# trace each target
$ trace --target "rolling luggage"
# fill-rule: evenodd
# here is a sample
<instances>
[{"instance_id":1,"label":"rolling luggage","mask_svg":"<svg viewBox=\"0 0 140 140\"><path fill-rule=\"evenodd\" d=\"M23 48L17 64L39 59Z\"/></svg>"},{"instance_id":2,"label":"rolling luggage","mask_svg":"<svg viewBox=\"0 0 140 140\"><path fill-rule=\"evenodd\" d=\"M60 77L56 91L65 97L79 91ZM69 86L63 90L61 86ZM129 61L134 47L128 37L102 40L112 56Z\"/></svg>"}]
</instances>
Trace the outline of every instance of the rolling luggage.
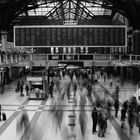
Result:
<instances>
[{"instance_id":1,"label":"rolling luggage","mask_svg":"<svg viewBox=\"0 0 140 140\"><path fill-rule=\"evenodd\" d=\"M18 90L16 87L15 92L19 92L19 88Z\"/></svg>"},{"instance_id":2,"label":"rolling luggage","mask_svg":"<svg viewBox=\"0 0 140 140\"><path fill-rule=\"evenodd\" d=\"M6 115L3 111L2 116L3 121L7 120L6 119Z\"/></svg>"},{"instance_id":3,"label":"rolling luggage","mask_svg":"<svg viewBox=\"0 0 140 140\"><path fill-rule=\"evenodd\" d=\"M1 120L1 111L0 113L0 122Z\"/></svg>"}]
</instances>

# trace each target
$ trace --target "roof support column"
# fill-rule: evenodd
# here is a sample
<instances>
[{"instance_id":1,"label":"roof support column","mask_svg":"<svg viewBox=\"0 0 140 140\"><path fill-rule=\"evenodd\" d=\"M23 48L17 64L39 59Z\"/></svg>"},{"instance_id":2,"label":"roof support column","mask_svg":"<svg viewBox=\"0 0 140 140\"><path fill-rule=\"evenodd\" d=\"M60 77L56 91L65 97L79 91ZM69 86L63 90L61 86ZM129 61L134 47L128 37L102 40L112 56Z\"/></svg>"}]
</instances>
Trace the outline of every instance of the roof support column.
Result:
<instances>
[{"instance_id":1,"label":"roof support column","mask_svg":"<svg viewBox=\"0 0 140 140\"><path fill-rule=\"evenodd\" d=\"M140 55L140 30L137 30L133 31L133 46L134 54Z\"/></svg>"},{"instance_id":2,"label":"roof support column","mask_svg":"<svg viewBox=\"0 0 140 140\"><path fill-rule=\"evenodd\" d=\"M2 64L1 58L2 56L2 54L0 54L0 64Z\"/></svg>"},{"instance_id":3,"label":"roof support column","mask_svg":"<svg viewBox=\"0 0 140 140\"><path fill-rule=\"evenodd\" d=\"M13 52L11 55L11 63L13 63Z\"/></svg>"},{"instance_id":4,"label":"roof support column","mask_svg":"<svg viewBox=\"0 0 140 140\"><path fill-rule=\"evenodd\" d=\"M6 52L7 48L7 31L1 31L1 50L5 52Z\"/></svg>"}]
</instances>

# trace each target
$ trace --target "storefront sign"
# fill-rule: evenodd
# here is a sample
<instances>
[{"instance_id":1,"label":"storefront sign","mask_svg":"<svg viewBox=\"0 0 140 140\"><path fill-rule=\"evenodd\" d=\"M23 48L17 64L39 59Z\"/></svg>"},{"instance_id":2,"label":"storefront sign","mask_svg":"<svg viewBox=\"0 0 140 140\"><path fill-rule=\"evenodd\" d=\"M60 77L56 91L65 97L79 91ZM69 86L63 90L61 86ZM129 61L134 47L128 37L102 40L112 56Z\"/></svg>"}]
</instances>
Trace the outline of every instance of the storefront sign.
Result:
<instances>
[{"instance_id":1,"label":"storefront sign","mask_svg":"<svg viewBox=\"0 0 140 140\"><path fill-rule=\"evenodd\" d=\"M27 77L27 81L42 81L42 77Z\"/></svg>"}]
</instances>

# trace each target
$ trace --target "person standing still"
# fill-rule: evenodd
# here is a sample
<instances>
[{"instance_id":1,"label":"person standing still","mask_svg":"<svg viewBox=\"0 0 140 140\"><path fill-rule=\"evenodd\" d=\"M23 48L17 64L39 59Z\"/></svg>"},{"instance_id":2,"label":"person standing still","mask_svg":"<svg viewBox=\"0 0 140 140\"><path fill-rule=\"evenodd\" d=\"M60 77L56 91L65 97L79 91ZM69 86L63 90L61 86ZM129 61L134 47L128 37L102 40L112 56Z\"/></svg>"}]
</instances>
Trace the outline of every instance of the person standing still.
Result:
<instances>
[{"instance_id":1,"label":"person standing still","mask_svg":"<svg viewBox=\"0 0 140 140\"><path fill-rule=\"evenodd\" d=\"M92 118L93 124L92 131L93 133L97 132L96 128L98 120L98 113L96 108L94 107L93 111L92 112Z\"/></svg>"},{"instance_id":2,"label":"person standing still","mask_svg":"<svg viewBox=\"0 0 140 140\"><path fill-rule=\"evenodd\" d=\"M119 101L117 99L114 104L115 112L115 117L118 117L119 103Z\"/></svg>"},{"instance_id":3,"label":"person standing still","mask_svg":"<svg viewBox=\"0 0 140 140\"><path fill-rule=\"evenodd\" d=\"M23 94L23 86L24 85L20 84L20 95L22 98Z\"/></svg>"},{"instance_id":4,"label":"person standing still","mask_svg":"<svg viewBox=\"0 0 140 140\"><path fill-rule=\"evenodd\" d=\"M52 99L53 97L53 90L54 84L53 79L50 84L49 91L50 89L50 95Z\"/></svg>"},{"instance_id":5,"label":"person standing still","mask_svg":"<svg viewBox=\"0 0 140 140\"><path fill-rule=\"evenodd\" d=\"M140 113L139 111L137 115L138 121L138 130L140 134Z\"/></svg>"},{"instance_id":6,"label":"person standing still","mask_svg":"<svg viewBox=\"0 0 140 140\"><path fill-rule=\"evenodd\" d=\"M26 96L29 96L29 87L27 83L25 86L26 94Z\"/></svg>"},{"instance_id":7,"label":"person standing still","mask_svg":"<svg viewBox=\"0 0 140 140\"><path fill-rule=\"evenodd\" d=\"M0 121L1 121L1 117L2 113L1 112L2 112L2 108L0 104Z\"/></svg>"}]
</instances>

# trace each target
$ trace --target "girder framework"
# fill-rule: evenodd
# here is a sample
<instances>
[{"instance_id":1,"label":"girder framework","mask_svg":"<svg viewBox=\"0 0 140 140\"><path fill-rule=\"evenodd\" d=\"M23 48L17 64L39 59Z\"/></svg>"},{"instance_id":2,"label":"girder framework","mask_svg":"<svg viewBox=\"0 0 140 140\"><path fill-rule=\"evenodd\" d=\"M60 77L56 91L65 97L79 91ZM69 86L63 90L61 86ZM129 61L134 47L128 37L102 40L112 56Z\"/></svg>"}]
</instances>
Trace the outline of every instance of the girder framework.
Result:
<instances>
[{"instance_id":1,"label":"girder framework","mask_svg":"<svg viewBox=\"0 0 140 140\"><path fill-rule=\"evenodd\" d=\"M20 15L20 16L24 15L25 16L36 15L36 16L40 15L44 15L47 19L52 19L71 20L90 19L94 19L96 15L110 15L113 13L118 12L120 13L129 19L130 24L135 28L139 28L140 30L140 19L139 21L140 13L140 3L136 0L0 0L0 30L6 30L11 27L15 24L14 21L15 18Z\"/></svg>"}]
</instances>

